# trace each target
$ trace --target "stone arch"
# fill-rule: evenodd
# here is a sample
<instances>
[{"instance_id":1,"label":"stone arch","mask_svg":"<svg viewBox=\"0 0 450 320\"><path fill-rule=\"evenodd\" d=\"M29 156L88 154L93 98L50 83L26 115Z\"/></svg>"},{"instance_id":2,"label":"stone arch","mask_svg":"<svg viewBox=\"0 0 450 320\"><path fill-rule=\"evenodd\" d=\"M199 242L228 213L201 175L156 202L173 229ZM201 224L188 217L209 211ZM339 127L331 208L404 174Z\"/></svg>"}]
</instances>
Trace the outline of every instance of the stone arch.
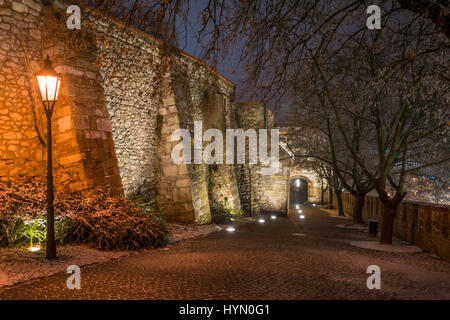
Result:
<instances>
[{"instance_id":1,"label":"stone arch","mask_svg":"<svg viewBox=\"0 0 450 320\"><path fill-rule=\"evenodd\" d=\"M301 199L302 204L303 203L312 202L314 201L310 201L313 197L313 192L314 188L313 181L309 178L304 175L298 174L289 177L289 181L287 193L287 203L288 209L291 209L291 200L292 192L291 188L293 183L292 182L298 179L299 179L306 182L307 183L306 188L307 193L306 195L306 199Z\"/></svg>"}]
</instances>

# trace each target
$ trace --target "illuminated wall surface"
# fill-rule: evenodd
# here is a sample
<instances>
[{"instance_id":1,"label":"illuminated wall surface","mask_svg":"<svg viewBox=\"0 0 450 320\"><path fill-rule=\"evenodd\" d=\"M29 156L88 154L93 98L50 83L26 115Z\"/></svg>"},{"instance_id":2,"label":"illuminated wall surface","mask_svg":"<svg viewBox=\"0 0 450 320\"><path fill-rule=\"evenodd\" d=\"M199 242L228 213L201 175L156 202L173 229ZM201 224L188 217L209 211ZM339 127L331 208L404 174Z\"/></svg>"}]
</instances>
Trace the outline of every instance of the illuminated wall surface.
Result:
<instances>
[{"instance_id":1,"label":"illuminated wall surface","mask_svg":"<svg viewBox=\"0 0 450 320\"><path fill-rule=\"evenodd\" d=\"M160 209L173 221L205 223L210 222L212 205L236 212L257 213L261 210L274 210L285 211L287 207L286 181L276 184L280 177L289 173L290 161L285 162L280 174L262 178L259 174L258 166L238 165L174 164L170 156L172 148L177 143L170 140L171 133L178 128L188 129L193 134L193 121L202 121L203 129L216 128L223 130L227 128L261 128L273 126L273 114L260 103L236 104L234 97L235 85L200 61L178 50L164 47L151 36L94 12L82 17L82 30L69 30L66 25L65 4L61 1L52 1L53 5L44 7L40 1L0 1L0 180L13 181L32 178L41 179L45 178L46 158L46 122L34 74L42 68L44 56L49 55L55 69L62 77L61 93L53 115L54 171L57 192L85 192L97 186L108 186L116 193L135 194L156 200Z\"/></svg>"}]
</instances>

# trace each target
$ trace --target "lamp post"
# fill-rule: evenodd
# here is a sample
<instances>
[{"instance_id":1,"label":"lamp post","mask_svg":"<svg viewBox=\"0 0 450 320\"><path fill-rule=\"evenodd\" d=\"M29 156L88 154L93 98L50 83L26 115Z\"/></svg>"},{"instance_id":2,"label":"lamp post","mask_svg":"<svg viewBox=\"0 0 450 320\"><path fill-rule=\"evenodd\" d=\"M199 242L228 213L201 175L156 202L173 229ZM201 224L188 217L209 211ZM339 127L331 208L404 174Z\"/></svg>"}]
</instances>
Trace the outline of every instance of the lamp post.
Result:
<instances>
[{"instance_id":1,"label":"lamp post","mask_svg":"<svg viewBox=\"0 0 450 320\"><path fill-rule=\"evenodd\" d=\"M52 259L56 258L56 247L54 227L54 204L53 206L54 198L53 182L52 165L52 147L51 124L51 120L54 107L56 103L60 87L61 79L53 69L51 62L47 54L44 68L36 75L40 90L43 105L46 113L47 123L47 204L47 219L46 252L46 259Z\"/></svg>"}]
</instances>

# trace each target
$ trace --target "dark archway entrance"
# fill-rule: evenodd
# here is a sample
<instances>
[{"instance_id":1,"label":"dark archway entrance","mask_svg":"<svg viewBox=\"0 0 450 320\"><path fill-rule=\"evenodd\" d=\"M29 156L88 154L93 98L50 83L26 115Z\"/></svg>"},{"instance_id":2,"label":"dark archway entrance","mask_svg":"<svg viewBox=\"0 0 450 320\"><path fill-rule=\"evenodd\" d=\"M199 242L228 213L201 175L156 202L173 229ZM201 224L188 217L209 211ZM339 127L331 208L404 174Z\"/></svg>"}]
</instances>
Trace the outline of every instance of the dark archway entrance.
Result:
<instances>
[{"instance_id":1,"label":"dark archway entrance","mask_svg":"<svg viewBox=\"0 0 450 320\"><path fill-rule=\"evenodd\" d=\"M308 200L308 181L304 179L300 178L295 178L290 181L289 206L291 209L295 209L297 203L298 204L303 204L307 202Z\"/></svg>"}]
</instances>

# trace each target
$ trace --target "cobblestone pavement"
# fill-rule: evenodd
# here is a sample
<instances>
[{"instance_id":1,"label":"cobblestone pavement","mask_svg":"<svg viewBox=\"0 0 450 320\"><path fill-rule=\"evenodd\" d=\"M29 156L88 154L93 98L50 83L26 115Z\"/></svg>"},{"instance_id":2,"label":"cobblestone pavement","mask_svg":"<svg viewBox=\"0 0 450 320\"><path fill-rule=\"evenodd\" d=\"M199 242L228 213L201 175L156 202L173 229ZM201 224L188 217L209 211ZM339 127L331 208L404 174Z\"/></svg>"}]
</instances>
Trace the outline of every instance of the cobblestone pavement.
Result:
<instances>
[{"instance_id":1,"label":"cobblestone pavement","mask_svg":"<svg viewBox=\"0 0 450 320\"><path fill-rule=\"evenodd\" d=\"M70 290L66 288L67 274L60 274L0 289L0 299L418 299L450 299L450 264L429 253L389 253L351 247L349 241L369 239L364 230L343 229L335 226L347 221L331 216L317 208L304 208L306 218L303 224L296 214L289 218L279 218L273 221L267 216L264 225L256 222L236 226L236 232L222 231L184 241L168 248L138 253L105 263L81 267L81 290ZM369 265L378 265L381 269L381 290L369 290L366 286L367 275L366 270Z\"/></svg>"}]
</instances>

